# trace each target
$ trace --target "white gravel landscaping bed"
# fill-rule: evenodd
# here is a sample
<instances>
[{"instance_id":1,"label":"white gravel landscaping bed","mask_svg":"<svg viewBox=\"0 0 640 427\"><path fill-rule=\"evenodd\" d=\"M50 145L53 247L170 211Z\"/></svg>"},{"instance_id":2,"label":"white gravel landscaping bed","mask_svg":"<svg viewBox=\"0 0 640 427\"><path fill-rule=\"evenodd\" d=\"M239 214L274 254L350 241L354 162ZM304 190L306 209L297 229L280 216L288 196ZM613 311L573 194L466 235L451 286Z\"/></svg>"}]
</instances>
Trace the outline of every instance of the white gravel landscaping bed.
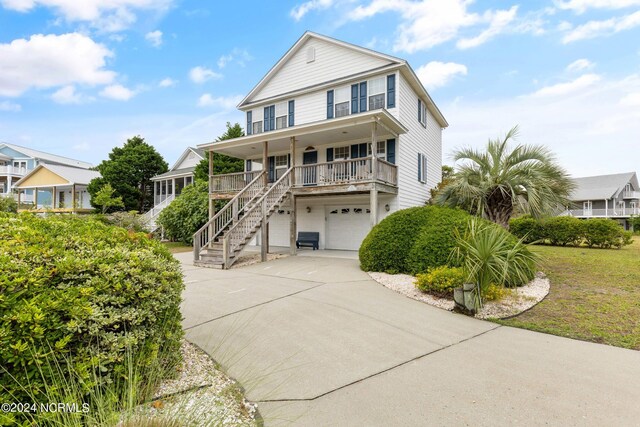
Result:
<instances>
[{"instance_id":1,"label":"white gravel landscaping bed","mask_svg":"<svg viewBox=\"0 0 640 427\"><path fill-rule=\"evenodd\" d=\"M549 279L540 271L533 280L527 284L512 290L508 296L499 301L486 301L480 312L475 315L476 318L485 319L500 319L514 316L531 308L544 299L549 292L550 286ZM375 272L369 272L370 277L377 282L388 288L406 296L449 311L454 310L455 304L452 299L440 298L422 292L416 288L414 284L416 279L414 276L403 274L391 274Z\"/></svg>"}]
</instances>

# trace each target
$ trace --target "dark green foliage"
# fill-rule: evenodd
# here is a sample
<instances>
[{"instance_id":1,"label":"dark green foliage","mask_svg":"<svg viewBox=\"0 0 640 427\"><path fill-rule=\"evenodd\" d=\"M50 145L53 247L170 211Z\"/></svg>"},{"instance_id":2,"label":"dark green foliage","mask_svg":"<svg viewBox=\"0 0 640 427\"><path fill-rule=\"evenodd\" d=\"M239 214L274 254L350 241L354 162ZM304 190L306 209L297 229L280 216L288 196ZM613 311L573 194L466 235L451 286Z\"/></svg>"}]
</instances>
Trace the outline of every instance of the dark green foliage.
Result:
<instances>
[{"instance_id":1,"label":"dark green foliage","mask_svg":"<svg viewBox=\"0 0 640 427\"><path fill-rule=\"evenodd\" d=\"M88 191L92 197L92 205L102 210L102 206L96 205L95 199L99 191L108 183L115 189L114 197L121 197L124 204L124 209L128 211L135 210L142 213L152 207L153 201L153 185L150 179L154 176L165 172L169 169L167 164L159 153L140 136L136 136L127 140L123 147L115 147L109 155L109 159L102 162L96 168L102 176L91 181L88 187Z\"/></svg>"},{"instance_id":2,"label":"dark green foliage","mask_svg":"<svg viewBox=\"0 0 640 427\"><path fill-rule=\"evenodd\" d=\"M465 280L465 274L462 268L443 266L432 268L426 273L416 275L416 287L422 291L427 292L442 297L452 297L454 289L462 286Z\"/></svg>"},{"instance_id":3,"label":"dark green foliage","mask_svg":"<svg viewBox=\"0 0 640 427\"><path fill-rule=\"evenodd\" d=\"M214 175L240 172L244 171L244 162L243 160L221 154L214 151ZM226 125L226 131L215 141L227 140L244 136L244 132L241 126L237 123L232 127L228 121ZM209 159L207 155L196 167L194 173L195 179L208 181L209 171Z\"/></svg>"},{"instance_id":4,"label":"dark green foliage","mask_svg":"<svg viewBox=\"0 0 640 427\"><path fill-rule=\"evenodd\" d=\"M96 214L88 216L88 217L96 220L108 225L113 225L137 232L147 232L147 222L144 217L136 211L124 212L115 212L111 214Z\"/></svg>"},{"instance_id":5,"label":"dark green foliage","mask_svg":"<svg viewBox=\"0 0 640 427\"><path fill-rule=\"evenodd\" d=\"M59 372L75 371L85 382L87 390L98 387L117 388L126 380L126 351L134 357L133 365L142 367L141 376L152 370L170 373L179 361L182 332L179 307L183 285L179 264L159 242L149 239L145 235L106 225L94 220L72 216L54 216L43 218L28 214L19 215L0 213L0 391L0 402L26 402L42 395L45 380L50 384L55 369Z\"/></svg>"},{"instance_id":6,"label":"dark green foliage","mask_svg":"<svg viewBox=\"0 0 640 427\"><path fill-rule=\"evenodd\" d=\"M602 248L609 248L614 247L618 248L631 243L631 233L625 232L621 226L614 220L602 218L595 218L584 221L584 242L588 247L592 247L596 246Z\"/></svg>"},{"instance_id":7,"label":"dark green foliage","mask_svg":"<svg viewBox=\"0 0 640 427\"><path fill-rule=\"evenodd\" d=\"M430 267L435 267L446 264L450 251L454 244L452 230L458 227L465 227L470 215L462 210L433 206L411 208L398 211L390 215L373 228L363 242L359 251L359 256L362 269L366 271L379 271L391 273L412 273L425 272Z\"/></svg>"},{"instance_id":8,"label":"dark green foliage","mask_svg":"<svg viewBox=\"0 0 640 427\"><path fill-rule=\"evenodd\" d=\"M467 212L460 209L450 209L437 206L433 206L428 223L420 231L416 240L408 254L406 263L408 273L413 274L425 272L430 268L448 264L454 266L456 265L450 259L451 252L455 246L455 230L464 231L471 216Z\"/></svg>"},{"instance_id":9,"label":"dark green foliage","mask_svg":"<svg viewBox=\"0 0 640 427\"><path fill-rule=\"evenodd\" d=\"M629 220L629 222L632 228L634 233L640 233L640 216L632 216Z\"/></svg>"},{"instance_id":10,"label":"dark green foliage","mask_svg":"<svg viewBox=\"0 0 640 427\"><path fill-rule=\"evenodd\" d=\"M165 236L172 240L181 241L187 244L192 244L193 240L193 234L207 222L208 218L208 186L206 181L198 181L184 188L181 193L169 206L162 210L157 221L164 229Z\"/></svg>"},{"instance_id":11,"label":"dark green foliage","mask_svg":"<svg viewBox=\"0 0 640 427\"><path fill-rule=\"evenodd\" d=\"M12 197L6 197L0 196L0 212L5 212L16 213L18 209L18 205L16 200Z\"/></svg>"},{"instance_id":12,"label":"dark green foliage","mask_svg":"<svg viewBox=\"0 0 640 427\"><path fill-rule=\"evenodd\" d=\"M552 245L560 246L573 245L579 245L584 236L584 227L585 221L569 216L561 216L547 219L542 222L543 233L543 237L549 240Z\"/></svg>"},{"instance_id":13,"label":"dark green foliage","mask_svg":"<svg viewBox=\"0 0 640 427\"><path fill-rule=\"evenodd\" d=\"M524 215L519 217L511 219L509 223L509 230L512 234L521 239L526 243L531 243L543 239L542 231L543 231L540 222L529 215Z\"/></svg>"}]
</instances>

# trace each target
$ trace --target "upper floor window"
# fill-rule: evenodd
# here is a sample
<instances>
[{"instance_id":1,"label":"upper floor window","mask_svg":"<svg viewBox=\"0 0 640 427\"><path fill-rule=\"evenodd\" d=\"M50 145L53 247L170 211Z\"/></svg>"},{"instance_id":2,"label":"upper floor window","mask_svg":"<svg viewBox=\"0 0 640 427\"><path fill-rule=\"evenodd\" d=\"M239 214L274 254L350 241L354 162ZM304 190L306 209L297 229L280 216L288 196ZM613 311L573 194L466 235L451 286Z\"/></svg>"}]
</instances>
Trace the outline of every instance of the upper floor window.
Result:
<instances>
[{"instance_id":1,"label":"upper floor window","mask_svg":"<svg viewBox=\"0 0 640 427\"><path fill-rule=\"evenodd\" d=\"M350 147L348 146L344 146L342 147L335 147L334 150L334 159L337 160L344 160L349 159Z\"/></svg>"},{"instance_id":2,"label":"upper floor window","mask_svg":"<svg viewBox=\"0 0 640 427\"><path fill-rule=\"evenodd\" d=\"M381 109L385 107L385 78L386 77L382 76L369 80L369 99L368 97L369 105L369 110Z\"/></svg>"},{"instance_id":3,"label":"upper floor window","mask_svg":"<svg viewBox=\"0 0 640 427\"><path fill-rule=\"evenodd\" d=\"M377 141L376 152L376 157L379 158L386 160L386 141ZM367 144L368 146L368 154L370 157L372 153L371 150L371 144Z\"/></svg>"},{"instance_id":4,"label":"upper floor window","mask_svg":"<svg viewBox=\"0 0 640 427\"><path fill-rule=\"evenodd\" d=\"M275 117L276 115L275 121L276 129L281 129L287 127L288 119L288 106L287 102L282 102L275 105Z\"/></svg>"},{"instance_id":5,"label":"upper floor window","mask_svg":"<svg viewBox=\"0 0 640 427\"><path fill-rule=\"evenodd\" d=\"M626 192L630 192L632 191L632 187L631 183L627 183L625 186L624 191Z\"/></svg>"},{"instance_id":6,"label":"upper floor window","mask_svg":"<svg viewBox=\"0 0 640 427\"><path fill-rule=\"evenodd\" d=\"M252 133L255 134L262 133L262 121L258 121L260 122L254 122L252 126Z\"/></svg>"},{"instance_id":7,"label":"upper floor window","mask_svg":"<svg viewBox=\"0 0 640 427\"><path fill-rule=\"evenodd\" d=\"M426 104L420 99L418 99L418 120L425 128L426 126L427 119L427 115Z\"/></svg>"},{"instance_id":8,"label":"upper floor window","mask_svg":"<svg viewBox=\"0 0 640 427\"><path fill-rule=\"evenodd\" d=\"M339 88L334 91L335 107L335 117L341 117L349 115L349 110L350 90L349 86Z\"/></svg>"}]
</instances>

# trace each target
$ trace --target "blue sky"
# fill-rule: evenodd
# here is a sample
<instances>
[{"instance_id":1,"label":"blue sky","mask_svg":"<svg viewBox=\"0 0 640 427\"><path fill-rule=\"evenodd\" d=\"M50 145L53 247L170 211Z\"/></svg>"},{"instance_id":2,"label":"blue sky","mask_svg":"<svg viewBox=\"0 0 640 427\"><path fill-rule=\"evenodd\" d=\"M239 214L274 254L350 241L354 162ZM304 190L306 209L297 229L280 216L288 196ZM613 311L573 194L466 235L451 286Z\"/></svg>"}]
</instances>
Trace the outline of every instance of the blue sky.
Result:
<instances>
[{"instance_id":1,"label":"blue sky","mask_svg":"<svg viewBox=\"0 0 640 427\"><path fill-rule=\"evenodd\" d=\"M284 2L211 2L188 0L0 0L0 140L97 163L106 157L111 148L138 133L155 146L171 165L186 146L211 141L223 131L225 123L245 120L234 107L306 29L405 58L410 62L451 125L443 134L445 164L452 149L462 146L479 146L518 123L521 127L520 142L549 145L569 172L578 176L640 170L640 0L475 1L453 0L320 0Z\"/></svg>"}]
</instances>

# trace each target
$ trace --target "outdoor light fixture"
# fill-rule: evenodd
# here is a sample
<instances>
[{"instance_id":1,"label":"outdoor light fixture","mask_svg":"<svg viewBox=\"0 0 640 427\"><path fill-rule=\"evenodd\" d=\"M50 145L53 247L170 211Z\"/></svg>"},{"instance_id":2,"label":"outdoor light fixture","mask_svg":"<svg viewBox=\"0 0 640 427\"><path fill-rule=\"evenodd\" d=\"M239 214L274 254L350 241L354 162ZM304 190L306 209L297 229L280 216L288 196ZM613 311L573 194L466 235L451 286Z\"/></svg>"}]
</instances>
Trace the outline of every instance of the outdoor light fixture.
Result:
<instances>
[{"instance_id":1,"label":"outdoor light fixture","mask_svg":"<svg viewBox=\"0 0 640 427\"><path fill-rule=\"evenodd\" d=\"M307 206L306 209L307 213L311 213L311 207Z\"/></svg>"},{"instance_id":2,"label":"outdoor light fixture","mask_svg":"<svg viewBox=\"0 0 640 427\"><path fill-rule=\"evenodd\" d=\"M385 204L385 209L388 213L390 210L390 206L389 204Z\"/></svg>"}]
</instances>

